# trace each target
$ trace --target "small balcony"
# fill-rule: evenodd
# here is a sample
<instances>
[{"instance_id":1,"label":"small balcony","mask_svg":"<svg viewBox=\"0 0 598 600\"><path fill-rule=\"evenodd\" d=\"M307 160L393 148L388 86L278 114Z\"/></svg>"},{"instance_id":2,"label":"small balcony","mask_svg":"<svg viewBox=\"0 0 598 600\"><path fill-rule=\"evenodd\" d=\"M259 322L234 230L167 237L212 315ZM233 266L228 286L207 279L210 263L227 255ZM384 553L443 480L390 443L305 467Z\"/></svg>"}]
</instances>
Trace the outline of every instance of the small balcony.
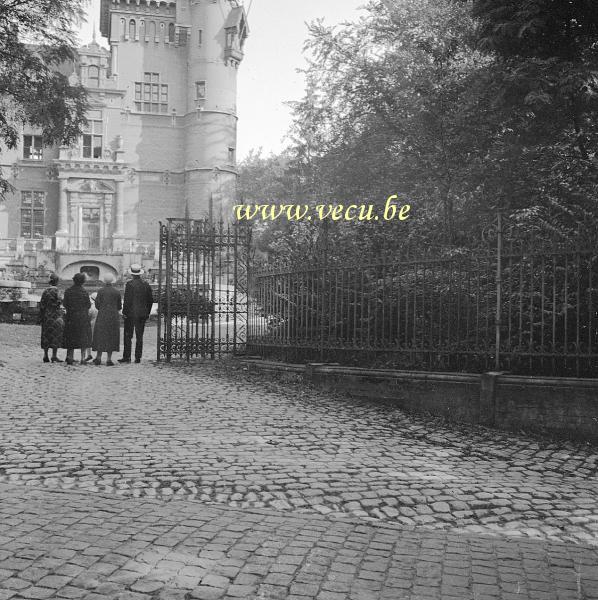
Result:
<instances>
[{"instance_id":1,"label":"small balcony","mask_svg":"<svg viewBox=\"0 0 598 600\"><path fill-rule=\"evenodd\" d=\"M42 252L56 252L62 254L70 254L104 256L113 255L134 254L146 259L152 258L157 259L158 255L158 242L143 242L134 238L113 238L100 239L96 237L62 236L52 237L48 236L39 238L0 238L0 265L6 265L15 262L29 262L26 257L34 257Z\"/></svg>"},{"instance_id":2,"label":"small balcony","mask_svg":"<svg viewBox=\"0 0 598 600\"><path fill-rule=\"evenodd\" d=\"M70 237L57 237L55 246L56 250L62 253L93 254L109 254L113 253L112 239L101 239L90 237L72 236Z\"/></svg>"},{"instance_id":3,"label":"small balcony","mask_svg":"<svg viewBox=\"0 0 598 600\"><path fill-rule=\"evenodd\" d=\"M142 242L134 238L107 238L101 239L97 237L73 236L68 236L60 237L56 236L54 247L58 253L67 254L106 255L138 254L144 257L154 257L156 250L156 243L152 242Z\"/></svg>"},{"instance_id":4,"label":"small balcony","mask_svg":"<svg viewBox=\"0 0 598 600\"><path fill-rule=\"evenodd\" d=\"M37 252L53 250L53 237L47 237L29 238L19 237L17 238L4 238L0 239L0 256L15 258L20 258L25 255L34 254Z\"/></svg>"}]
</instances>

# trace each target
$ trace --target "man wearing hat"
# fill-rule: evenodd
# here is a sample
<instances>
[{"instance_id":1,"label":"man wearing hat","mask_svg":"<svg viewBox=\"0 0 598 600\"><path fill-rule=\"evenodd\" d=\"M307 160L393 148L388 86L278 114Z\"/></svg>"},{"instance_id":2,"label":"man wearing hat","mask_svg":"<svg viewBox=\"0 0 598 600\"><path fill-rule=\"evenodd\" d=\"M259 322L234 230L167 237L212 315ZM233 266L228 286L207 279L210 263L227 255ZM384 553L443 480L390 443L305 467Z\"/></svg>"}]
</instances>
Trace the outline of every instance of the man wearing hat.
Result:
<instances>
[{"instance_id":1,"label":"man wearing hat","mask_svg":"<svg viewBox=\"0 0 598 600\"><path fill-rule=\"evenodd\" d=\"M133 332L135 332L136 343L135 348L135 363L139 363L141 359L143 346L143 338L145 323L151 312L153 301L153 297L151 288L147 282L140 278L145 273L140 264L132 264L129 269L132 279L127 282L125 287L123 307L122 311L124 318L124 344L123 357L118 361L121 363L131 363L131 353Z\"/></svg>"}]
</instances>

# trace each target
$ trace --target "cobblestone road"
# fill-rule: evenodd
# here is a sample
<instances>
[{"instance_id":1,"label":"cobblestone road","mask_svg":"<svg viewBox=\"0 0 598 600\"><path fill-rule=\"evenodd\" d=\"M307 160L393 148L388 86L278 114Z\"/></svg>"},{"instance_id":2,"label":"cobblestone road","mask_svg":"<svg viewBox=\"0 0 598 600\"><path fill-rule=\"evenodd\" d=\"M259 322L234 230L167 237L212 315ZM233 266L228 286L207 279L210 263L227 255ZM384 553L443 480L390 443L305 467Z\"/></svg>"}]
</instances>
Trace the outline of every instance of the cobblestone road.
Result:
<instances>
[{"instance_id":1,"label":"cobblestone road","mask_svg":"<svg viewBox=\"0 0 598 600\"><path fill-rule=\"evenodd\" d=\"M156 366L149 361L111 368L42 363L36 327L0 325L0 598L213 598L353 600L387 598L598 598L598 453L590 448L541 442L495 431L450 429L375 403L335 398L303 388L266 383L221 366Z\"/></svg>"}]
</instances>

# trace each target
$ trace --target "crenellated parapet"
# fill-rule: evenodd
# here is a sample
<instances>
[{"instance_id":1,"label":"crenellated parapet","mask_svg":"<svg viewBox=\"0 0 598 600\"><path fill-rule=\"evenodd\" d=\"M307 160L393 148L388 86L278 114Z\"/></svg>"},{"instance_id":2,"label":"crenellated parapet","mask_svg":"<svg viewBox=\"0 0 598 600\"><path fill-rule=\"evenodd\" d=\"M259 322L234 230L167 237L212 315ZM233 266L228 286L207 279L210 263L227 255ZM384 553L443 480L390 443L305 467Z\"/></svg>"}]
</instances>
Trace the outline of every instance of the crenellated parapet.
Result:
<instances>
[{"instance_id":1,"label":"crenellated parapet","mask_svg":"<svg viewBox=\"0 0 598 600\"><path fill-rule=\"evenodd\" d=\"M171 1L121 0L102 0L100 24L100 30L103 36L109 39L138 40L142 29L148 29L145 33L149 39L150 29L150 23L152 19L156 20L165 19L168 23L176 21L176 2ZM115 32L115 22L110 16L116 12L121 16L120 26ZM159 20L152 29L153 38L161 36ZM130 32L132 28L131 19L134 23L134 31ZM150 20L145 28L144 20Z\"/></svg>"}]
</instances>

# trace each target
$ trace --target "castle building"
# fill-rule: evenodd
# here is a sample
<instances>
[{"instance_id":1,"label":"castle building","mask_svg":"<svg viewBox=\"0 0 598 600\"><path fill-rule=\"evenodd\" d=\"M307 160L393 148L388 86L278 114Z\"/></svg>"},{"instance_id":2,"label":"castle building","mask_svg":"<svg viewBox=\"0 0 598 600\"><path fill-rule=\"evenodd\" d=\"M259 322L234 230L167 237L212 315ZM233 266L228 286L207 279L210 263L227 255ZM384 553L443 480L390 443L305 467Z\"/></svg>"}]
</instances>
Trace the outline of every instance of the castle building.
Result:
<instances>
[{"instance_id":1,"label":"castle building","mask_svg":"<svg viewBox=\"0 0 598 600\"><path fill-rule=\"evenodd\" d=\"M235 0L101 0L100 31L109 44L109 51L94 41L80 49L70 77L83 83L89 94L88 126L77 144L71 147L45 148L39 131L25 125L19 147L0 156L4 175L15 188L0 204L0 273L23 267L55 270L63 280L80 271L96 279L108 271L118 278L134 261L154 268L157 257L158 222L170 217L229 219L236 189L236 79L248 30L244 8Z\"/></svg>"}]
</instances>

